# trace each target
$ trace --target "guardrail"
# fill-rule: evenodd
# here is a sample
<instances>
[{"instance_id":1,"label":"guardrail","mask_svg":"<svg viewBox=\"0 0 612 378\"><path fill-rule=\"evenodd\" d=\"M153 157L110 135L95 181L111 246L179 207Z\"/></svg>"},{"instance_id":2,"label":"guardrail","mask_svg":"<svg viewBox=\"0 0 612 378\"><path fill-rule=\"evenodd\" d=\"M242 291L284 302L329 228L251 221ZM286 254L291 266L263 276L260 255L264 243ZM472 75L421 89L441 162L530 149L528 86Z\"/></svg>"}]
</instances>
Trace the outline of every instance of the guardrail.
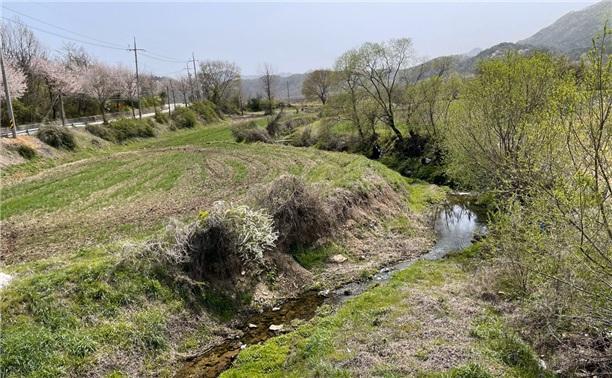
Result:
<instances>
[{"instance_id":1,"label":"guardrail","mask_svg":"<svg viewBox=\"0 0 612 378\"><path fill-rule=\"evenodd\" d=\"M101 124L104 118L100 115L95 115L93 116L89 116L76 118L66 119L65 123L67 127L84 127L90 124ZM17 126L16 129L17 134L28 134L36 132L40 127L50 125L61 126L62 124L61 120L51 120L53 121L35 123L23 124ZM132 118L133 114L130 110L125 112L106 113L106 120L114 120L122 118ZM155 107L143 108L142 111L143 117L146 113L149 117L157 110L164 112L168 112L168 105L164 105L156 108ZM8 137L12 136L12 130L7 127L0 127L0 137ZM176 106L179 107L183 105L177 103ZM135 114L138 118L138 111L136 110Z\"/></svg>"}]
</instances>

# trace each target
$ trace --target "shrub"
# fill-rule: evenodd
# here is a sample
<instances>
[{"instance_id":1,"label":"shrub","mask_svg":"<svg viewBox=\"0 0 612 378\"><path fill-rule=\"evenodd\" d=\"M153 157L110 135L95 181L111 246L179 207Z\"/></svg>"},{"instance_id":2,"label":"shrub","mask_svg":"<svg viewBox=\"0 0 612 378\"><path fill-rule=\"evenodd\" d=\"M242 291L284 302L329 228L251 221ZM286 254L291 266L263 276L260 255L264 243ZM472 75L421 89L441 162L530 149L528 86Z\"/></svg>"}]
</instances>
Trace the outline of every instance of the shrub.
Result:
<instances>
[{"instance_id":1,"label":"shrub","mask_svg":"<svg viewBox=\"0 0 612 378\"><path fill-rule=\"evenodd\" d=\"M175 127L180 129L183 128L191 128L195 127L197 123L196 114L194 111L188 108L177 108L172 114L171 118Z\"/></svg>"},{"instance_id":2,"label":"shrub","mask_svg":"<svg viewBox=\"0 0 612 378\"><path fill-rule=\"evenodd\" d=\"M87 125L85 128L88 132L98 137L108 141L116 141L115 136L115 135L112 130L111 130L107 127L103 125Z\"/></svg>"},{"instance_id":3,"label":"shrub","mask_svg":"<svg viewBox=\"0 0 612 378\"><path fill-rule=\"evenodd\" d=\"M277 136L280 132L281 127L280 122L280 120L282 116L282 111L281 111L271 118L266 127L266 129L269 135L273 137Z\"/></svg>"},{"instance_id":4,"label":"shrub","mask_svg":"<svg viewBox=\"0 0 612 378\"><path fill-rule=\"evenodd\" d=\"M37 137L43 142L53 147L61 149L72 150L76 149L76 141L72 132L63 127L53 126L43 126L38 130Z\"/></svg>"},{"instance_id":5,"label":"shrub","mask_svg":"<svg viewBox=\"0 0 612 378\"><path fill-rule=\"evenodd\" d=\"M169 120L167 114L159 112L155 112L154 121L160 124L167 124Z\"/></svg>"},{"instance_id":6,"label":"shrub","mask_svg":"<svg viewBox=\"0 0 612 378\"><path fill-rule=\"evenodd\" d=\"M109 124L107 127L113 131L118 142L124 141L128 139L137 138L146 138L155 136L155 131L151 120L144 120L128 119L126 118L117 120Z\"/></svg>"},{"instance_id":7,"label":"shrub","mask_svg":"<svg viewBox=\"0 0 612 378\"><path fill-rule=\"evenodd\" d=\"M291 145L298 147L309 147L316 143L315 142L310 127L305 127L303 130L295 132L290 140Z\"/></svg>"},{"instance_id":8,"label":"shrub","mask_svg":"<svg viewBox=\"0 0 612 378\"><path fill-rule=\"evenodd\" d=\"M205 101L194 102L188 107L193 110L200 118L204 123L210 123L216 121L220 119L220 115L216 106L212 102L204 100Z\"/></svg>"},{"instance_id":9,"label":"shrub","mask_svg":"<svg viewBox=\"0 0 612 378\"><path fill-rule=\"evenodd\" d=\"M122 142L129 139L138 138L146 138L155 136L154 122L151 120L140 120L123 118L106 125L87 125L86 130L94 135L106 140L114 142Z\"/></svg>"},{"instance_id":10,"label":"shrub","mask_svg":"<svg viewBox=\"0 0 612 378\"><path fill-rule=\"evenodd\" d=\"M254 121L250 121L252 122L238 124L232 127L232 134L237 142L242 142L251 143L256 142L271 143L272 141L267 132L257 126L257 125Z\"/></svg>"},{"instance_id":11,"label":"shrub","mask_svg":"<svg viewBox=\"0 0 612 378\"><path fill-rule=\"evenodd\" d=\"M12 146L11 145L11 150L15 151L16 152L23 158L27 160L31 160L37 156L37 154L36 150L29 146L24 144L17 144Z\"/></svg>"},{"instance_id":12,"label":"shrub","mask_svg":"<svg viewBox=\"0 0 612 378\"><path fill-rule=\"evenodd\" d=\"M132 253L125 254L132 263L160 265L164 267L164 271L171 271L179 267L193 279L199 281L206 280L213 284L222 284L233 290L232 277L241 276L242 271L257 275L264 263L264 253L274 247L278 235L273 226L273 219L263 210L254 210L245 206L234 206L222 201L214 203L210 211L202 211L195 223L185 224L175 221L168 226L164 237L149 242L142 248L132 248Z\"/></svg>"},{"instance_id":13,"label":"shrub","mask_svg":"<svg viewBox=\"0 0 612 378\"><path fill-rule=\"evenodd\" d=\"M305 248L310 246L321 237L327 235L331 230L334 222L322 202L310 187L307 187L303 180L295 176L285 175L274 181L264 195L259 201L262 207L272 215L276 228L279 232L278 246L286 252L293 252L300 248Z\"/></svg>"}]
</instances>

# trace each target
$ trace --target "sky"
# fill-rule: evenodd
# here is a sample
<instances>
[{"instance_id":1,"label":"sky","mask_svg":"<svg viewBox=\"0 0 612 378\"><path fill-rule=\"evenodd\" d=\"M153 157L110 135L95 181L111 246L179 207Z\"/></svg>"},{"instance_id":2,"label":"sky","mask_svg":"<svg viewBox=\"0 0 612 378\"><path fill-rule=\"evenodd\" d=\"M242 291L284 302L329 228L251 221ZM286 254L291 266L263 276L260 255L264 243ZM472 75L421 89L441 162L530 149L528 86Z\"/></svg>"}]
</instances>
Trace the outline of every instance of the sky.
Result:
<instances>
[{"instance_id":1,"label":"sky","mask_svg":"<svg viewBox=\"0 0 612 378\"><path fill-rule=\"evenodd\" d=\"M486 48L501 42L515 42L531 35L570 11L582 9L596 1L551 2L509 1L485 1L475 2L455 1L387 2L338 2L334 3L312 2L229 2L223 3L201 2L63 2L13 2L1 0L3 21L19 17L20 22L29 25L53 55L67 40L74 39L88 51L102 61L133 66L133 54L126 50L136 36L137 47L147 50L139 55L140 70L170 77L186 73L185 65L193 52L197 60L228 60L236 63L245 76L260 74L264 63L270 63L277 73L302 73L313 69L332 67L336 58L347 50L369 41L373 42L405 37L411 38L417 54L421 59L467 52L475 48ZM107 46L96 46L82 42Z\"/></svg>"}]
</instances>

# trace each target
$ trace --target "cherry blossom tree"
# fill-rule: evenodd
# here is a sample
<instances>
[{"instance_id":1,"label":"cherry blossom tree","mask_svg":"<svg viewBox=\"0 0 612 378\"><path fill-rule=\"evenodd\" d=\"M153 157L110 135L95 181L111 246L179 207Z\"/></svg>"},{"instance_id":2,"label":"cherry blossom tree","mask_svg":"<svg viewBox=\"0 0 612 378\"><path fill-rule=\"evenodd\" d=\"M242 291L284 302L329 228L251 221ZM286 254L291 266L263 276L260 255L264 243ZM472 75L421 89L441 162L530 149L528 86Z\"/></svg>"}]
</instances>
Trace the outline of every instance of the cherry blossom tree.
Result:
<instances>
[{"instance_id":1,"label":"cherry blossom tree","mask_svg":"<svg viewBox=\"0 0 612 378\"><path fill-rule=\"evenodd\" d=\"M5 70L9 92L12 98L19 98L25 94L27 87L26 81L26 77L22 70L15 65L7 59L4 63L5 63ZM4 90L0 90L0 100L5 100L5 95ZM4 87L4 83L1 74L0 77L0 88Z\"/></svg>"},{"instance_id":2,"label":"cherry blossom tree","mask_svg":"<svg viewBox=\"0 0 612 378\"><path fill-rule=\"evenodd\" d=\"M119 78L118 76L120 86L121 94L130 102L130 106L132 110L132 115L134 119L136 117L135 110L133 105L136 100L137 94L137 83L135 73L127 68L123 67L118 67Z\"/></svg>"},{"instance_id":3,"label":"cherry blossom tree","mask_svg":"<svg viewBox=\"0 0 612 378\"><path fill-rule=\"evenodd\" d=\"M98 102L104 123L107 123L105 109L107 101L114 95L121 91L121 87L119 78L120 74L117 68L101 63L96 63L87 68L83 76L84 80L84 84L83 89L85 93L95 98Z\"/></svg>"},{"instance_id":4,"label":"cherry blossom tree","mask_svg":"<svg viewBox=\"0 0 612 378\"><path fill-rule=\"evenodd\" d=\"M33 68L37 73L43 77L47 84L51 93L54 93L58 96L60 104L60 113L62 121L62 125L65 125L64 96L76 93L81 89L82 83L80 79L81 75L76 71L67 67L63 62L39 58L38 58L34 60Z\"/></svg>"}]
</instances>

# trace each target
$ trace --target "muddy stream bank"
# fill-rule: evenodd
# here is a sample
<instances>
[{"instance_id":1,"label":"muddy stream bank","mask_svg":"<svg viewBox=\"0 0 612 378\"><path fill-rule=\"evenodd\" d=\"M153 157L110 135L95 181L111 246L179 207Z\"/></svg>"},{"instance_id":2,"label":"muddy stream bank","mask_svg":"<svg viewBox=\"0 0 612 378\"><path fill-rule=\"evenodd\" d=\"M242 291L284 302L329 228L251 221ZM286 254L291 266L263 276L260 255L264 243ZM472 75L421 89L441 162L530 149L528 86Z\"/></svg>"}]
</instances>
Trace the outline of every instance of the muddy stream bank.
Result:
<instances>
[{"instance_id":1,"label":"muddy stream bank","mask_svg":"<svg viewBox=\"0 0 612 378\"><path fill-rule=\"evenodd\" d=\"M243 335L236 339L229 339L187 362L177 373L175 377L216 377L229 368L241 349L249 345L257 344L277 335L295 319L306 321L314 317L318 307L324 304L337 305L377 285L388 281L394 273L405 269L419 259L427 259L434 260L442 258L451 252L462 250L471 244L475 235L486 233L486 227L478 220L484 217L472 203L473 197L466 194L448 194L448 202L436 212L433 224L436 235L436 242L432 249L418 258L399 262L381 269L369 279L352 282L330 291L321 292L314 290L304 292L297 298L288 300L277 307L265 309L263 312L250 314L245 319L241 329Z\"/></svg>"}]
</instances>

